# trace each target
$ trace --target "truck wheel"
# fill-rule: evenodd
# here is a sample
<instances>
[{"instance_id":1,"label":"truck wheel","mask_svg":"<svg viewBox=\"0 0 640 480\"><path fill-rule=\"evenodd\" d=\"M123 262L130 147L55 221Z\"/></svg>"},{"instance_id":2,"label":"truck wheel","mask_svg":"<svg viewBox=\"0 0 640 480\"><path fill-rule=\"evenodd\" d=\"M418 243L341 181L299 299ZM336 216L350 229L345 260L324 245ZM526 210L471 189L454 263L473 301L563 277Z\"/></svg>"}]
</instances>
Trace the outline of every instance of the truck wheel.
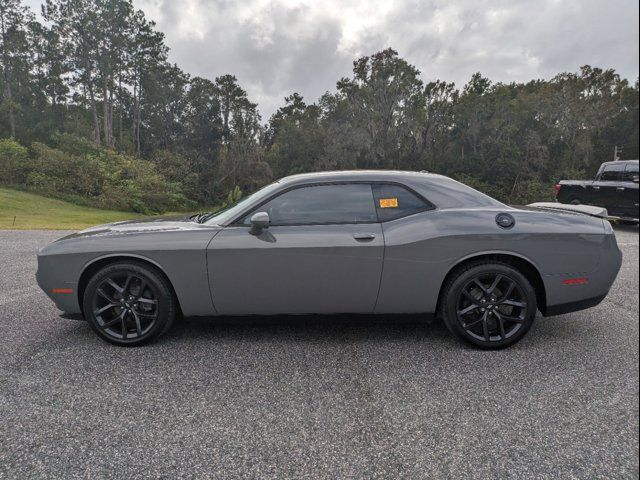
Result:
<instances>
[{"instance_id":1,"label":"truck wheel","mask_svg":"<svg viewBox=\"0 0 640 480\"><path fill-rule=\"evenodd\" d=\"M583 203L579 200L581 199L573 198L570 202L571 205L580 205Z\"/></svg>"}]
</instances>

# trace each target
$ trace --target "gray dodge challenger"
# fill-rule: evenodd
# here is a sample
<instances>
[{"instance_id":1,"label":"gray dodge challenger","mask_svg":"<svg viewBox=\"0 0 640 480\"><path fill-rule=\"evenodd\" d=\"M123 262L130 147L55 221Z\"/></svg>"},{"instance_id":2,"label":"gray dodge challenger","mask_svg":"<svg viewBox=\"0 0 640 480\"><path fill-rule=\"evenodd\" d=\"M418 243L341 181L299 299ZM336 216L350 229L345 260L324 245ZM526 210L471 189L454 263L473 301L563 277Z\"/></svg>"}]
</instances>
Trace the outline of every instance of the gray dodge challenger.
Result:
<instances>
[{"instance_id":1,"label":"gray dodge challenger","mask_svg":"<svg viewBox=\"0 0 640 480\"><path fill-rule=\"evenodd\" d=\"M501 348L514 344L528 332L538 310L546 317L596 306L607 294L619 271L622 256L605 212L595 207L548 204L512 208L452 179L422 172L345 171L296 175L284 178L220 211L183 218L151 218L97 226L66 236L43 248L38 255L37 283L66 316L83 317L100 337L116 345L135 346L154 340L167 331L177 316L187 316L360 313L369 314L416 313L440 317L454 335L480 348Z\"/></svg>"}]
</instances>

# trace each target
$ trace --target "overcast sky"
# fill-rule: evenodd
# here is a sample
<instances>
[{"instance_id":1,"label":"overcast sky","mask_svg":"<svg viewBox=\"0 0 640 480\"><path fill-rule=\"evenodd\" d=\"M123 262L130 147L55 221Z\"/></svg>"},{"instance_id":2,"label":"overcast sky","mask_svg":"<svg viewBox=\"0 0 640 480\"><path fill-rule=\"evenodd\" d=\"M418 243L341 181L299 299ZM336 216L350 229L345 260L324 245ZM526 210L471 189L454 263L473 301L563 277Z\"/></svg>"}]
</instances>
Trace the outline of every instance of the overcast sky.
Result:
<instances>
[{"instance_id":1,"label":"overcast sky","mask_svg":"<svg viewBox=\"0 0 640 480\"><path fill-rule=\"evenodd\" d=\"M623 77L636 81L639 68L639 0L460 0L398 1L346 0L134 0L134 4L145 12L165 34L171 60L188 73L212 79L224 73L234 73L253 101L257 102L265 120L282 104L284 96L297 90L311 103L326 91L335 89L335 82L341 77L350 75L353 59L391 46L420 70L424 81L439 79L454 81L461 87L476 70L495 81L524 81L536 78L549 78L562 71L576 71L583 64L616 69ZM40 0L27 0L39 12Z\"/></svg>"}]
</instances>

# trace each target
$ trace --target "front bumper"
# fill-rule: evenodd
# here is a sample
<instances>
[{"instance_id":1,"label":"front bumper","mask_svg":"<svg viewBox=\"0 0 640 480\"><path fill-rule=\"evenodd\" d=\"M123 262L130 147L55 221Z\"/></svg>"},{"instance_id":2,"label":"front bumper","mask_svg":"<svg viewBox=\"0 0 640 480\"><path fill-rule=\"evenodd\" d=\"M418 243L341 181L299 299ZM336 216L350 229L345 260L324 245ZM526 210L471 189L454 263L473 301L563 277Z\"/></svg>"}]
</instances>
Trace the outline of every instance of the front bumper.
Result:
<instances>
[{"instance_id":1,"label":"front bumper","mask_svg":"<svg viewBox=\"0 0 640 480\"><path fill-rule=\"evenodd\" d=\"M58 265L53 265L49 256L38 254L38 268L36 272L36 281L38 285L44 292L54 303L58 309L68 314L81 314L81 310L78 299L77 282L67 280L70 275L64 273L64 268L60 266L59 262L54 262Z\"/></svg>"}]
</instances>

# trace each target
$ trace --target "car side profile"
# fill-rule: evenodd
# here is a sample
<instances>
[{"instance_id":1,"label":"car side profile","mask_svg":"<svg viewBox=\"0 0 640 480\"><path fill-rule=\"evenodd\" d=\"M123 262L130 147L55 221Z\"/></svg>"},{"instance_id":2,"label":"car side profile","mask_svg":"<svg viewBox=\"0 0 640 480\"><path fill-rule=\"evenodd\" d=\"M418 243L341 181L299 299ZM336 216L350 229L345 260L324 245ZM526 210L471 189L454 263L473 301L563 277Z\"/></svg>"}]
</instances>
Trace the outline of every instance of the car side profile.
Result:
<instances>
[{"instance_id":1,"label":"car side profile","mask_svg":"<svg viewBox=\"0 0 640 480\"><path fill-rule=\"evenodd\" d=\"M100 337L116 345L141 345L162 336L178 315L191 316L356 313L375 314L414 313L439 316L456 336L480 348L501 348L514 344L529 331L538 310L546 317L596 306L607 294L619 270L622 256L608 220L581 213L532 207L512 208L448 177L420 172L346 171L296 175L279 180L223 211L184 218L155 218L116 223L89 228L53 242L38 253L37 282L65 314L84 317Z\"/></svg>"}]
</instances>

